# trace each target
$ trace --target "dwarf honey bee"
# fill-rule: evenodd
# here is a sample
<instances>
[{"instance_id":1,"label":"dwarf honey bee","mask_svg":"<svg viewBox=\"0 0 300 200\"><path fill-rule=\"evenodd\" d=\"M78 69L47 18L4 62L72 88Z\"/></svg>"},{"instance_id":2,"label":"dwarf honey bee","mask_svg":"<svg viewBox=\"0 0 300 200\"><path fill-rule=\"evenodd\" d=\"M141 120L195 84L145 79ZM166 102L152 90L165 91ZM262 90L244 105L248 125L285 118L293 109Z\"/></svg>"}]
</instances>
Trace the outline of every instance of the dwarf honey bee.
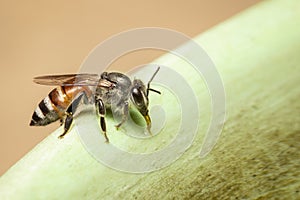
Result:
<instances>
[{"instance_id":1,"label":"dwarf honey bee","mask_svg":"<svg viewBox=\"0 0 300 200\"><path fill-rule=\"evenodd\" d=\"M148 95L150 90L159 94L160 92L149 87L151 82L159 70L159 66L146 85L141 80L137 79L131 80L127 75L117 72L103 72L100 76L97 74L71 74L38 76L33 79L33 81L38 84L47 85L54 85L58 86L49 93L47 97L43 99L33 113L30 126L45 126L60 119L61 125L64 124L64 131L58 138L63 138L70 128L72 124L74 115L80 102L83 100L85 104L90 103L94 103L100 116L100 125L104 136L107 142L109 142L106 132L106 125L105 120L106 108L114 109L114 112L122 115L122 121L115 126L118 128L126 121L129 113L129 104L134 105L144 118L146 122L149 133L151 128L151 120L148 109L149 102ZM96 87L94 95L93 93L92 87Z\"/></svg>"}]
</instances>

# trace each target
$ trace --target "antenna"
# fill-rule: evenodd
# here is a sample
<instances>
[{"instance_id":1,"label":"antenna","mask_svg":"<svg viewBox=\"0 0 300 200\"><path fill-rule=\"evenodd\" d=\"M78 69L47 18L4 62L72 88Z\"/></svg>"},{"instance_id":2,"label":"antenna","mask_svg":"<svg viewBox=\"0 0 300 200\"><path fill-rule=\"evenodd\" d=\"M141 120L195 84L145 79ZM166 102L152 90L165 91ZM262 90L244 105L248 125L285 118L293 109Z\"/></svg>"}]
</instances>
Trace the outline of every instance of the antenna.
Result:
<instances>
[{"instance_id":1,"label":"antenna","mask_svg":"<svg viewBox=\"0 0 300 200\"><path fill-rule=\"evenodd\" d=\"M147 85L147 97L149 93L149 91L150 91L157 92L155 93L161 94L161 92L157 90L150 88L150 84L158 72L160 68L160 66L158 66L157 70L155 72L152 76Z\"/></svg>"}]
</instances>

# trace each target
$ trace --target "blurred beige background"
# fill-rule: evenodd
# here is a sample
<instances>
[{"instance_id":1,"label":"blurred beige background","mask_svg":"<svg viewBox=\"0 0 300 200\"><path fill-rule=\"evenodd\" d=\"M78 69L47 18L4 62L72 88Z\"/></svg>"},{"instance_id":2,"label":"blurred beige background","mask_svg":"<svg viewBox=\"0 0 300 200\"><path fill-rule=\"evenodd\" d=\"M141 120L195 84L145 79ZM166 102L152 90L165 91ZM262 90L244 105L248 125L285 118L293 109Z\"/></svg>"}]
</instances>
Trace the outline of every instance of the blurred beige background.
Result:
<instances>
[{"instance_id":1,"label":"blurred beige background","mask_svg":"<svg viewBox=\"0 0 300 200\"><path fill-rule=\"evenodd\" d=\"M154 0L152 1L130 1L122 2L112 1L108 2L100 1L47 1L40 2L36 1L0 2L0 23L1 29L0 36L1 95L0 164L0 176L4 172L52 131L58 127L58 123L52 124L47 127L29 127L31 116L39 101L47 95L52 88L33 84L32 80L34 76L43 74L76 73L82 61L95 46L112 35L132 28L154 26L173 29L193 37L222 21L260 1L257 0L228 0L224 1L210 0L202 0L180 1L169 0L163 1ZM118 70L124 70L129 67L150 62L163 52L146 50L132 53L123 57L114 63L114 66L119 66Z\"/></svg>"}]
</instances>

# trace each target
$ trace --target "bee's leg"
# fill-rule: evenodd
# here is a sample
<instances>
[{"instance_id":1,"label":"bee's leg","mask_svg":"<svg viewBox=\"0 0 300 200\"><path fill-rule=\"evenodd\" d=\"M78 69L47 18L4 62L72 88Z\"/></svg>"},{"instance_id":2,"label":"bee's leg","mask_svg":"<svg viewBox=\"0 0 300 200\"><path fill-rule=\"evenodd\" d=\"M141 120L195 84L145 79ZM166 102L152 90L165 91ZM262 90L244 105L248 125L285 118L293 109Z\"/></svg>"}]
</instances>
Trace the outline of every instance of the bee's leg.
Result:
<instances>
[{"instance_id":1,"label":"bee's leg","mask_svg":"<svg viewBox=\"0 0 300 200\"><path fill-rule=\"evenodd\" d=\"M66 111L66 118L64 122L64 130L63 134L62 134L57 138L61 139L66 135L72 124L73 120L73 116L76 111L78 106L80 102L83 97L87 98L85 93L81 93L78 97L73 100L73 101L69 106Z\"/></svg>"},{"instance_id":2,"label":"bee's leg","mask_svg":"<svg viewBox=\"0 0 300 200\"><path fill-rule=\"evenodd\" d=\"M73 120L73 114L71 113L66 112L67 117L66 118L64 122L64 130L63 134L62 134L57 138L61 139L66 135L72 124Z\"/></svg>"},{"instance_id":3,"label":"bee's leg","mask_svg":"<svg viewBox=\"0 0 300 200\"><path fill-rule=\"evenodd\" d=\"M104 104L102 100L100 99L96 99L95 103L97 108L98 108L98 113L100 116L100 122L101 128L103 132L103 134L105 138L107 143L109 142L109 140L106 133L106 124L105 119L106 109Z\"/></svg>"},{"instance_id":4,"label":"bee's leg","mask_svg":"<svg viewBox=\"0 0 300 200\"><path fill-rule=\"evenodd\" d=\"M114 126L117 128L118 130L127 120L128 115L129 113L128 102L125 102L123 108L122 119L120 123Z\"/></svg>"}]
</instances>

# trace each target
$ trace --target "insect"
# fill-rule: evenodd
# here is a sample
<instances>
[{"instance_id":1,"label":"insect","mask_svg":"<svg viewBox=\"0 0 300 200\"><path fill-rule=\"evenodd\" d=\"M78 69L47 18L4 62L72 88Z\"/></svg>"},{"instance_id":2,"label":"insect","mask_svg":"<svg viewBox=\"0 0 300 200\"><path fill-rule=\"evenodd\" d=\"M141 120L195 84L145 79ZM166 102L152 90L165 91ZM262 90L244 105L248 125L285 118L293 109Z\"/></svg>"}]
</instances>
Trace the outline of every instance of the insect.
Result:
<instances>
[{"instance_id":1,"label":"insect","mask_svg":"<svg viewBox=\"0 0 300 200\"><path fill-rule=\"evenodd\" d=\"M39 104L32 115L30 126L45 126L58 120L64 125L64 132L58 137L61 139L67 134L72 124L74 115L80 102L82 101L86 104L93 103L98 111L98 115L100 115L100 125L104 136L107 142L109 142L106 131L106 124L105 119L106 109L110 108L115 110L113 111L122 116L121 122L115 125L117 129L126 122L129 114L129 106L134 105L144 118L146 122L148 132L151 134L151 120L148 109L149 101L148 97L149 91L152 91L161 94L159 91L150 88L150 84L160 69L159 66L146 85L139 79L135 79L132 81L127 75L117 72L103 72L100 76L97 74L71 74L38 76L33 79L33 81L38 84L44 85L57 86ZM92 88L96 87L94 94Z\"/></svg>"}]
</instances>

